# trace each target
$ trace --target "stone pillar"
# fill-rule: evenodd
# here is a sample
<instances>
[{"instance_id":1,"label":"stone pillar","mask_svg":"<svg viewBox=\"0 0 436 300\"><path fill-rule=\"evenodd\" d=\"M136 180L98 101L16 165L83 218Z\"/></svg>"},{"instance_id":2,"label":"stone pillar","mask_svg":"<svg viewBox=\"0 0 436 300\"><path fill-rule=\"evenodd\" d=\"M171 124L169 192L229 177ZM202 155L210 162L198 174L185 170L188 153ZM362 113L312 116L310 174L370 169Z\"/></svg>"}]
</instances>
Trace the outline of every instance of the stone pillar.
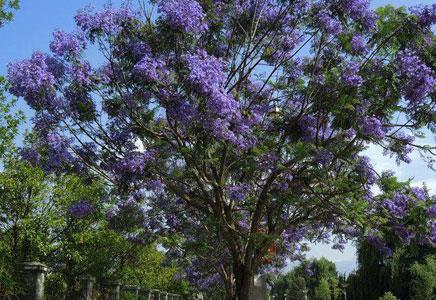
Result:
<instances>
[{"instance_id":1,"label":"stone pillar","mask_svg":"<svg viewBox=\"0 0 436 300\"><path fill-rule=\"evenodd\" d=\"M161 295L160 299L163 300L168 300L168 293L166 292L162 292Z\"/></svg>"},{"instance_id":2,"label":"stone pillar","mask_svg":"<svg viewBox=\"0 0 436 300\"><path fill-rule=\"evenodd\" d=\"M86 275L79 278L80 282L80 296L82 300L92 300L94 284L95 282L95 278L91 276L87 275Z\"/></svg>"},{"instance_id":3,"label":"stone pillar","mask_svg":"<svg viewBox=\"0 0 436 300\"><path fill-rule=\"evenodd\" d=\"M139 294L140 288L137 286L129 285L127 285L123 287L123 290L129 291L133 291L135 295L135 299L138 300L139 298Z\"/></svg>"},{"instance_id":4,"label":"stone pillar","mask_svg":"<svg viewBox=\"0 0 436 300\"><path fill-rule=\"evenodd\" d=\"M110 300L120 300L120 297L121 283L117 281L109 284L110 289L110 293L111 297Z\"/></svg>"},{"instance_id":5,"label":"stone pillar","mask_svg":"<svg viewBox=\"0 0 436 300\"><path fill-rule=\"evenodd\" d=\"M27 262L23 264L23 270L25 274L25 283L26 299L33 300L44 300L44 289L45 275L47 271L47 266L41 263L35 262Z\"/></svg>"},{"instance_id":6,"label":"stone pillar","mask_svg":"<svg viewBox=\"0 0 436 300\"><path fill-rule=\"evenodd\" d=\"M267 277L266 275L257 275L256 277L255 275L250 291L250 295L249 299L252 300L266 300L268 299L267 280L266 281Z\"/></svg>"}]
</instances>

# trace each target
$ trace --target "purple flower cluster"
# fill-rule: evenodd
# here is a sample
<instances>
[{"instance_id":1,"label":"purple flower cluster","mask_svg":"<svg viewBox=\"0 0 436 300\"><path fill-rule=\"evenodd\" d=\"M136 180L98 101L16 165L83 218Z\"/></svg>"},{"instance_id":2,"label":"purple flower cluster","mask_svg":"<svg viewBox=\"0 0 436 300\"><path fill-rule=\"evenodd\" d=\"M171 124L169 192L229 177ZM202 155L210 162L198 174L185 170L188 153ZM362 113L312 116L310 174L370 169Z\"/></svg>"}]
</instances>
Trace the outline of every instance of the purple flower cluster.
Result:
<instances>
[{"instance_id":1,"label":"purple flower cluster","mask_svg":"<svg viewBox=\"0 0 436 300\"><path fill-rule=\"evenodd\" d=\"M420 103L429 93L434 91L436 83L436 79L434 76L434 72L410 49L406 49L398 54L397 59L398 71L399 75L403 77L405 82L403 83L402 90L405 97L408 100L413 104L416 103Z\"/></svg>"},{"instance_id":2,"label":"purple flower cluster","mask_svg":"<svg viewBox=\"0 0 436 300\"><path fill-rule=\"evenodd\" d=\"M189 72L187 80L195 93L201 96L204 104L200 105L199 110L203 115L203 127L208 130L217 138L228 141L241 148L246 148L252 146L254 141L251 137L251 131L250 127L252 120L244 118L240 112L239 102L235 100L232 96L225 91L224 84L226 77L224 71L224 65L222 61L217 58L207 54L205 50L199 50L194 54L189 54L182 56L188 68Z\"/></svg>"},{"instance_id":3,"label":"purple flower cluster","mask_svg":"<svg viewBox=\"0 0 436 300\"><path fill-rule=\"evenodd\" d=\"M322 149L316 153L315 160L318 163L324 166L326 166L330 164L333 160L334 158L334 154L331 152L325 149Z\"/></svg>"},{"instance_id":4,"label":"purple flower cluster","mask_svg":"<svg viewBox=\"0 0 436 300\"><path fill-rule=\"evenodd\" d=\"M425 200L428 196L428 195L425 189L421 187L411 187L410 190L413 195L419 200Z\"/></svg>"},{"instance_id":5,"label":"purple flower cluster","mask_svg":"<svg viewBox=\"0 0 436 300\"><path fill-rule=\"evenodd\" d=\"M373 235L370 235L366 238L369 243L373 246L381 253L387 257L391 257L393 253L392 249L387 246L380 238Z\"/></svg>"},{"instance_id":6,"label":"purple flower cluster","mask_svg":"<svg viewBox=\"0 0 436 300\"><path fill-rule=\"evenodd\" d=\"M71 74L73 80L77 83L82 86L88 86L92 83L91 76L91 67L90 62L86 61L81 63L76 63L72 65L69 71Z\"/></svg>"},{"instance_id":7,"label":"purple flower cluster","mask_svg":"<svg viewBox=\"0 0 436 300\"><path fill-rule=\"evenodd\" d=\"M94 210L94 206L90 203L87 201L83 200L74 204L69 207L68 211L73 217L78 218L83 218L87 216Z\"/></svg>"},{"instance_id":8,"label":"purple flower cluster","mask_svg":"<svg viewBox=\"0 0 436 300\"><path fill-rule=\"evenodd\" d=\"M400 219L404 218L408 210L408 205L411 200L407 195L400 193L395 193L391 200L389 199L384 201L384 205L392 216L396 218Z\"/></svg>"},{"instance_id":9,"label":"purple flower cluster","mask_svg":"<svg viewBox=\"0 0 436 300\"><path fill-rule=\"evenodd\" d=\"M144 153L133 151L128 153L120 160L115 163L112 167L112 171L116 179L126 182L131 182L140 179L147 174L147 169L155 157L154 152L151 151L143 152Z\"/></svg>"},{"instance_id":10,"label":"purple flower cluster","mask_svg":"<svg viewBox=\"0 0 436 300\"><path fill-rule=\"evenodd\" d=\"M350 42L350 46L352 51L357 54L363 54L366 52L367 48L367 43L365 37L357 34L353 36Z\"/></svg>"},{"instance_id":11,"label":"purple flower cluster","mask_svg":"<svg viewBox=\"0 0 436 300\"><path fill-rule=\"evenodd\" d=\"M53 40L50 44L50 48L53 53L59 56L73 57L77 57L86 46L86 43L83 35L79 33L67 33L63 31L58 30L53 33Z\"/></svg>"},{"instance_id":12,"label":"purple flower cluster","mask_svg":"<svg viewBox=\"0 0 436 300\"><path fill-rule=\"evenodd\" d=\"M377 15L372 11L370 9L370 0L340 0L340 6L344 12L351 16L350 17L356 21L360 22L366 29L370 30L375 28L377 19Z\"/></svg>"},{"instance_id":13,"label":"purple flower cluster","mask_svg":"<svg viewBox=\"0 0 436 300\"><path fill-rule=\"evenodd\" d=\"M436 218L436 204L434 204L428 208L427 211L427 216L430 218Z\"/></svg>"},{"instance_id":14,"label":"purple flower cluster","mask_svg":"<svg viewBox=\"0 0 436 300\"><path fill-rule=\"evenodd\" d=\"M385 131L383 130L383 126L381 122L378 118L374 117L363 117L361 120L361 125L360 123L361 128L361 132L363 135L377 139L382 139L385 135Z\"/></svg>"},{"instance_id":15,"label":"purple flower cluster","mask_svg":"<svg viewBox=\"0 0 436 300\"><path fill-rule=\"evenodd\" d=\"M220 94L224 94L223 87L226 77L223 71L225 66L223 62L219 59L207 54L207 52L203 50L198 50L197 53L184 55L183 58L185 61L190 72L188 76L189 83L195 87L199 94L210 95L218 98Z\"/></svg>"},{"instance_id":16,"label":"purple flower cluster","mask_svg":"<svg viewBox=\"0 0 436 300\"><path fill-rule=\"evenodd\" d=\"M317 120L315 116L309 115L305 115L298 121L298 125L300 129L301 138L303 141L310 142L314 141L316 139L317 127L316 129Z\"/></svg>"},{"instance_id":17,"label":"purple flower cluster","mask_svg":"<svg viewBox=\"0 0 436 300\"><path fill-rule=\"evenodd\" d=\"M375 183L377 179L376 174L370 162L370 159L366 156L362 156L358 161L355 166L355 169L358 175L365 179L366 183L370 185L374 184Z\"/></svg>"},{"instance_id":18,"label":"purple flower cluster","mask_svg":"<svg viewBox=\"0 0 436 300\"><path fill-rule=\"evenodd\" d=\"M413 232L407 229L404 225L400 224L396 224L392 226L393 231L394 231L406 245L410 245L411 240L417 235Z\"/></svg>"},{"instance_id":19,"label":"purple flower cluster","mask_svg":"<svg viewBox=\"0 0 436 300\"><path fill-rule=\"evenodd\" d=\"M430 26L436 23L436 4L431 4L433 5L418 6L412 7L409 9L411 13L417 16L418 20L418 22L421 26L426 27Z\"/></svg>"},{"instance_id":20,"label":"purple flower cluster","mask_svg":"<svg viewBox=\"0 0 436 300\"><path fill-rule=\"evenodd\" d=\"M310 277L314 276L315 274L315 272L313 270L313 263L308 263L305 267L305 273Z\"/></svg>"},{"instance_id":21,"label":"purple flower cluster","mask_svg":"<svg viewBox=\"0 0 436 300\"><path fill-rule=\"evenodd\" d=\"M26 161L28 161L31 165L35 166L39 165L41 160L41 156L37 150L31 147L27 148L25 148L21 149L20 154L21 158Z\"/></svg>"},{"instance_id":22,"label":"purple flower cluster","mask_svg":"<svg viewBox=\"0 0 436 300\"><path fill-rule=\"evenodd\" d=\"M51 172L56 171L62 169L70 163L74 162L74 158L70 151L71 141L63 137L55 132L49 132L45 138L39 142L43 146L47 146L47 154L46 159L43 166L46 171Z\"/></svg>"},{"instance_id":23,"label":"purple flower cluster","mask_svg":"<svg viewBox=\"0 0 436 300\"><path fill-rule=\"evenodd\" d=\"M228 196L231 200L238 201L243 201L246 197L246 196L250 191L250 186L247 184L236 184L228 187Z\"/></svg>"},{"instance_id":24,"label":"purple flower cluster","mask_svg":"<svg viewBox=\"0 0 436 300\"><path fill-rule=\"evenodd\" d=\"M436 221L432 220L434 221L429 221L428 224L429 230L428 237L432 244L436 245Z\"/></svg>"},{"instance_id":25,"label":"purple flower cluster","mask_svg":"<svg viewBox=\"0 0 436 300\"><path fill-rule=\"evenodd\" d=\"M191 33L200 33L207 30L208 26L205 22L205 14L201 6L197 1L193 0L160 0L159 3L159 12L163 13L165 21L173 28L184 32Z\"/></svg>"},{"instance_id":26,"label":"purple flower cluster","mask_svg":"<svg viewBox=\"0 0 436 300\"><path fill-rule=\"evenodd\" d=\"M86 33L90 36L91 40L93 40L97 34L102 33L108 35L112 35L117 34L121 31L123 23L131 22L135 18L137 14L129 8L129 4L124 4L120 9L116 9L111 6L107 6L103 9L97 12L94 12L93 8L89 6L86 8L81 10L76 14L75 19L77 25L82 31Z\"/></svg>"},{"instance_id":27,"label":"purple flower cluster","mask_svg":"<svg viewBox=\"0 0 436 300\"><path fill-rule=\"evenodd\" d=\"M142 77L148 82L161 82L166 80L169 76L169 72L166 67L164 62L162 60L152 57L153 56L149 53L144 55L140 61L134 66L134 71L137 75Z\"/></svg>"},{"instance_id":28,"label":"purple flower cluster","mask_svg":"<svg viewBox=\"0 0 436 300\"><path fill-rule=\"evenodd\" d=\"M343 29L342 25L340 21L334 18L334 17L330 11L323 9L325 10L320 10L316 15L316 20L321 29L330 34L336 35L342 32Z\"/></svg>"},{"instance_id":29,"label":"purple flower cluster","mask_svg":"<svg viewBox=\"0 0 436 300\"><path fill-rule=\"evenodd\" d=\"M344 67L344 71L342 75L342 81L343 81L345 85L352 87L356 87L360 86L363 82L363 78L358 74L360 66L358 62L349 61Z\"/></svg>"},{"instance_id":30,"label":"purple flower cluster","mask_svg":"<svg viewBox=\"0 0 436 300\"><path fill-rule=\"evenodd\" d=\"M11 84L10 92L14 95L19 97L23 97L31 107L37 110L46 107L48 103L55 95L54 87L56 80L64 74L64 69L63 65L53 58L41 52L35 52L30 59L26 59L16 63L8 65L8 80Z\"/></svg>"},{"instance_id":31,"label":"purple flower cluster","mask_svg":"<svg viewBox=\"0 0 436 300\"><path fill-rule=\"evenodd\" d=\"M391 152L391 156L396 154L397 158L397 162L399 165L400 161L403 161L407 163L410 163L411 161L410 157L408 155L415 149L411 145L415 139L414 136L404 134L403 132L397 132L391 140L388 150L385 150L385 153Z\"/></svg>"}]
</instances>

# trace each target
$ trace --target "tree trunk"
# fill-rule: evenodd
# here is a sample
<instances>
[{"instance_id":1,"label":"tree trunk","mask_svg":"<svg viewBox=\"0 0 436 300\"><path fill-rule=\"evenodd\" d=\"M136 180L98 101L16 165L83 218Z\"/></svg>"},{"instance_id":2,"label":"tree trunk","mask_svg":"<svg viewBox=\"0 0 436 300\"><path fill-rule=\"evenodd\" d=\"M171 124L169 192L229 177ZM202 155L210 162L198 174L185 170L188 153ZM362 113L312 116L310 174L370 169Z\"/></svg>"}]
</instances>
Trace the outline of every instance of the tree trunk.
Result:
<instances>
[{"instance_id":1,"label":"tree trunk","mask_svg":"<svg viewBox=\"0 0 436 300\"><path fill-rule=\"evenodd\" d=\"M244 265L240 265L236 268L235 272L236 292L236 300L249 300L250 290L254 277L254 275L252 271L247 269Z\"/></svg>"}]
</instances>

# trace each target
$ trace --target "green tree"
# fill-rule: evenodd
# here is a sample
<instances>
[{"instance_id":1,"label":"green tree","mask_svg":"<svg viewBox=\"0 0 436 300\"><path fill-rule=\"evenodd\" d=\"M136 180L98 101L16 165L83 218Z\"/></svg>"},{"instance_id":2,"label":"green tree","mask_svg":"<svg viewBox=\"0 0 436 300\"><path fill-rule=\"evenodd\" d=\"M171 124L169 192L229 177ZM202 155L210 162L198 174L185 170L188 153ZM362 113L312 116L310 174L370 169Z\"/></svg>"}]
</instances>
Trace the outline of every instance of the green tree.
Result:
<instances>
[{"instance_id":1,"label":"green tree","mask_svg":"<svg viewBox=\"0 0 436 300\"><path fill-rule=\"evenodd\" d=\"M22 262L35 260L47 264L54 273L48 277L48 298L57 300L64 292L69 300L77 297L78 278L82 275L89 274L96 277L99 284L111 280L122 280L127 283L137 284L146 287L180 292L187 291L185 282L176 282L174 278L178 268L163 266L164 255L148 240L140 243L126 239L126 235L111 229L104 215L105 208L101 199L106 193L99 181L89 177L82 178L75 175L47 175L40 169L15 158L8 158L0 175L0 249L2 254L0 258L0 296L11 296L20 294L18 281ZM86 213L74 212L73 208L85 202L92 208Z\"/></svg>"},{"instance_id":2,"label":"green tree","mask_svg":"<svg viewBox=\"0 0 436 300\"><path fill-rule=\"evenodd\" d=\"M411 290L411 298L417 300L429 300L436 299L436 256L430 256L426 258L424 263L419 263L415 262L412 266L410 270L412 275Z\"/></svg>"},{"instance_id":3,"label":"green tree","mask_svg":"<svg viewBox=\"0 0 436 300\"><path fill-rule=\"evenodd\" d=\"M284 299L284 294L287 294L287 299L296 299L294 300L304 299L305 294L312 298L321 299L338 299L341 293L341 290L339 286L339 277L334 263L323 258L307 261L302 263L291 271L285 274L279 275L273 282L271 291L271 295L276 297L277 300Z\"/></svg>"},{"instance_id":4,"label":"green tree","mask_svg":"<svg viewBox=\"0 0 436 300\"><path fill-rule=\"evenodd\" d=\"M326 279L322 278L319 283L319 284L315 289L315 299L318 300L330 300L331 298L330 291L330 287L328 282Z\"/></svg>"},{"instance_id":5,"label":"green tree","mask_svg":"<svg viewBox=\"0 0 436 300\"><path fill-rule=\"evenodd\" d=\"M6 154L10 153L13 147L13 142L18 133L19 126L24 120L24 115L21 111L17 111L12 114L12 110L15 106L15 101L10 101L6 99L5 92L7 88L7 84L3 77L0 76L0 164Z\"/></svg>"},{"instance_id":6,"label":"green tree","mask_svg":"<svg viewBox=\"0 0 436 300\"><path fill-rule=\"evenodd\" d=\"M386 292L384 295L379 298L379 300L397 300L397 298L390 292Z\"/></svg>"}]
</instances>

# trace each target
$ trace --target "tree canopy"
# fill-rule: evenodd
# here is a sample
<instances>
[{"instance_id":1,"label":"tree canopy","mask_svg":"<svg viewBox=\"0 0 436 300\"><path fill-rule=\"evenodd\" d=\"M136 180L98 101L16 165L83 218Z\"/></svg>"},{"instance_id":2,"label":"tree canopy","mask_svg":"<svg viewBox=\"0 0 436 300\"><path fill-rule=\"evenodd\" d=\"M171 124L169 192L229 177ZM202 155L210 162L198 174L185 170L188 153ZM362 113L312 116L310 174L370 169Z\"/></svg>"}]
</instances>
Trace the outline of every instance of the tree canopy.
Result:
<instances>
[{"instance_id":1,"label":"tree canopy","mask_svg":"<svg viewBox=\"0 0 436 300\"><path fill-rule=\"evenodd\" d=\"M118 8L109 5L98 11L89 7L79 11L75 17L77 27L74 32L56 31L50 44L51 53L35 52L30 58L8 65L10 93L23 98L35 111L34 126L37 134L33 144L22 150L22 156L48 173L76 172L82 176L99 175L112 190L119 203L111 210L115 221L119 214L130 213L142 215L140 223L131 225L144 231L165 233L178 232L189 242L190 235L184 235L187 223L212 234L204 236L203 245L221 244L225 250L214 261L218 268L230 271L231 277L220 274L229 298L247 299L253 275L266 269L265 260L272 243L276 244L276 262L299 258L304 241L330 240L340 250L346 240L359 236L365 237L387 256L392 255L380 232L386 227L395 227L397 235L404 240L417 239L434 247L436 237L435 204L424 188L402 188L376 197L371 188L393 177L390 173L378 174L362 151L369 145L377 145L400 163L409 163L411 151L419 151L431 164L435 148L414 140L423 136L423 129L434 133L435 50L431 26L435 21L435 5L410 9L387 7L372 11L367 0L265 0L255 1L163 0L144 1L137 7L128 2ZM85 57L88 47L96 47L105 59L103 64L95 65Z\"/></svg>"}]
</instances>

